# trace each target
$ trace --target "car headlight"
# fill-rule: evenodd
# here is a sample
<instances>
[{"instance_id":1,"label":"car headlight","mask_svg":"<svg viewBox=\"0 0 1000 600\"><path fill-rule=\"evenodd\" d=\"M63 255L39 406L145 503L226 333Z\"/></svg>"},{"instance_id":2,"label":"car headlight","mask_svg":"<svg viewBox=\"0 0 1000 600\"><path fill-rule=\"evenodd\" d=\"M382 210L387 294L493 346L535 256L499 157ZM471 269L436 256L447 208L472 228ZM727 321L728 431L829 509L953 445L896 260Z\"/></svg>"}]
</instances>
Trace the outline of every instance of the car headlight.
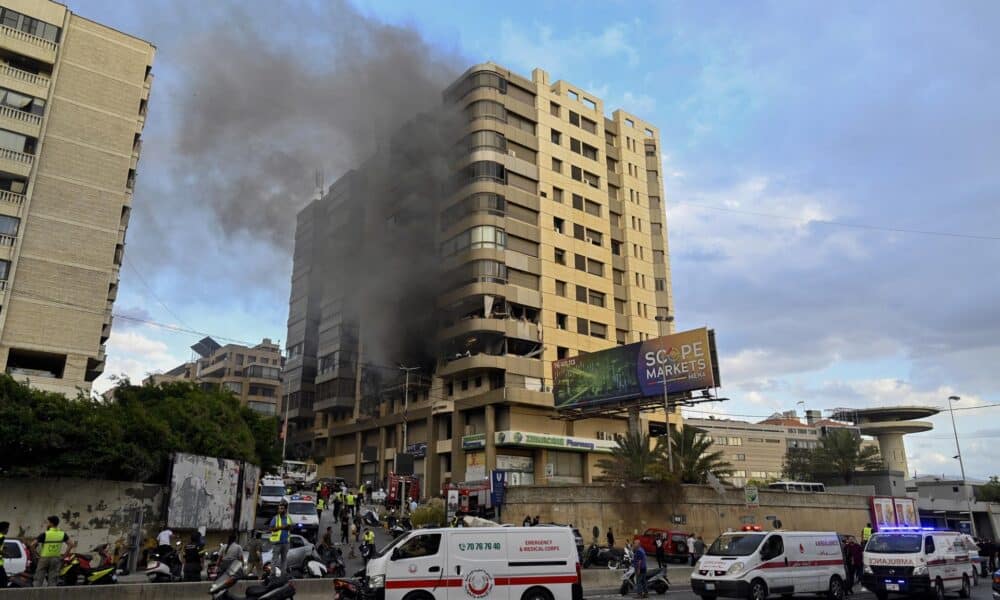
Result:
<instances>
[{"instance_id":1,"label":"car headlight","mask_svg":"<svg viewBox=\"0 0 1000 600\"><path fill-rule=\"evenodd\" d=\"M369 577L369 587L377 589L383 588L385 585L385 575L374 575Z\"/></svg>"},{"instance_id":2,"label":"car headlight","mask_svg":"<svg viewBox=\"0 0 1000 600\"><path fill-rule=\"evenodd\" d=\"M870 565L864 565L863 568L863 573L866 574L873 574L873 571Z\"/></svg>"},{"instance_id":3,"label":"car headlight","mask_svg":"<svg viewBox=\"0 0 1000 600\"><path fill-rule=\"evenodd\" d=\"M744 570L745 566L743 562L737 561L728 568L726 572L727 575L734 575L738 574Z\"/></svg>"},{"instance_id":4,"label":"car headlight","mask_svg":"<svg viewBox=\"0 0 1000 600\"><path fill-rule=\"evenodd\" d=\"M928 568L925 564L914 568L912 574L916 576L928 575Z\"/></svg>"}]
</instances>

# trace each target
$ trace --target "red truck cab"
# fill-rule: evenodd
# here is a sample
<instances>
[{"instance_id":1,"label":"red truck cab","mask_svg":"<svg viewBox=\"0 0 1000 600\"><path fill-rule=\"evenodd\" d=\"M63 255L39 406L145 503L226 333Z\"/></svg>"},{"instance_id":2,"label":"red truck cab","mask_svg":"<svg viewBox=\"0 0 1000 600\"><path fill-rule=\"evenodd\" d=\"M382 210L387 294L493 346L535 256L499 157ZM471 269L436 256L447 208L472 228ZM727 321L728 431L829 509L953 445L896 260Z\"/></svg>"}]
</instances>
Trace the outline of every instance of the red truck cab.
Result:
<instances>
[{"instance_id":1,"label":"red truck cab","mask_svg":"<svg viewBox=\"0 0 1000 600\"><path fill-rule=\"evenodd\" d=\"M655 540L657 536L662 535L665 542L664 554L668 560L678 560L685 563L688 560L690 551L686 540L694 534L658 528L649 528L639 535L635 536L646 553L650 560L655 559L656 553Z\"/></svg>"}]
</instances>

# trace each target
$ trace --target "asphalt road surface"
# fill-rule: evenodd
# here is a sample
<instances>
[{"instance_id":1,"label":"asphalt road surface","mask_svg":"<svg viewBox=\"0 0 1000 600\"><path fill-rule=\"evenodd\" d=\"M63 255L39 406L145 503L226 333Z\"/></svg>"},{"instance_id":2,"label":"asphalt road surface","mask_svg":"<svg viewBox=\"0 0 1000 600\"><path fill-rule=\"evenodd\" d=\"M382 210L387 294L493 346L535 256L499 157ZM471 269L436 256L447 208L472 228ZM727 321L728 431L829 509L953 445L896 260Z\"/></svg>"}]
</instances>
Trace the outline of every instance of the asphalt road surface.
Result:
<instances>
[{"instance_id":1,"label":"asphalt road surface","mask_svg":"<svg viewBox=\"0 0 1000 600\"><path fill-rule=\"evenodd\" d=\"M701 600L699 596L694 595L686 581L681 584L674 585L665 595L661 596L653 593L649 593L649 599L663 598L671 600ZM622 596L616 590L585 590L584 595L587 600L622 600ZM992 600L991 587L987 582L980 580L980 584L973 588L972 600ZM848 596L846 600L875 600L874 594L861 590L856 586L854 596ZM807 598L816 599L815 594L796 595L794 598ZM948 600L957 599L957 593L945 595ZM890 596L891 599L905 600L905 596ZM635 598L635 594L631 594L625 598Z\"/></svg>"}]
</instances>

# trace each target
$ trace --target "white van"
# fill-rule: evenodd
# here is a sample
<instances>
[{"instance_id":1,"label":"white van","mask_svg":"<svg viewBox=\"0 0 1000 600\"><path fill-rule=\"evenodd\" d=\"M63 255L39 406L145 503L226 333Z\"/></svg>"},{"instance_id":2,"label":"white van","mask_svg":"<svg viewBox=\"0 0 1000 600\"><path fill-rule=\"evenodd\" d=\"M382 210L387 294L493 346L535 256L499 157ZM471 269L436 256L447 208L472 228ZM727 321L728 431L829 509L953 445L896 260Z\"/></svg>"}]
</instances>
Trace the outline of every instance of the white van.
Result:
<instances>
[{"instance_id":1,"label":"white van","mask_svg":"<svg viewBox=\"0 0 1000 600\"><path fill-rule=\"evenodd\" d=\"M863 586L874 593L879 600L885 600L889 593L912 595L933 594L940 600L946 592L957 592L961 598L969 598L974 577L973 568L965 541L960 533L948 531L936 531L917 528L901 528L877 532L868 541L864 550Z\"/></svg>"},{"instance_id":2,"label":"white van","mask_svg":"<svg viewBox=\"0 0 1000 600\"><path fill-rule=\"evenodd\" d=\"M378 599L389 600L582 600L583 595L576 546L571 529L563 527L463 527L459 528L418 529L401 536L379 551L367 564L366 571L368 586Z\"/></svg>"},{"instance_id":3,"label":"white van","mask_svg":"<svg viewBox=\"0 0 1000 600\"><path fill-rule=\"evenodd\" d=\"M733 597L763 600L773 594L787 595L809 593L825 594L833 600L841 600L845 593L846 569L840 540L836 532L796 532L779 530L770 532L748 531L724 533L712 544L696 565L691 575L691 589L705 600L713 600L718 597Z\"/></svg>"},{"instance_id":4,"label":"white van","mask_svg":"<svg viewBox=\"0 0 1000 600\"><path fill-rule=\"evenodd\" d=\"M262 479L259 495L259 502L258 515L264 517L270 517L277 513L277 507L284 498L286 494L286 488L281 478L274 476L266 476Z\"/></svg>"}]
</instances>

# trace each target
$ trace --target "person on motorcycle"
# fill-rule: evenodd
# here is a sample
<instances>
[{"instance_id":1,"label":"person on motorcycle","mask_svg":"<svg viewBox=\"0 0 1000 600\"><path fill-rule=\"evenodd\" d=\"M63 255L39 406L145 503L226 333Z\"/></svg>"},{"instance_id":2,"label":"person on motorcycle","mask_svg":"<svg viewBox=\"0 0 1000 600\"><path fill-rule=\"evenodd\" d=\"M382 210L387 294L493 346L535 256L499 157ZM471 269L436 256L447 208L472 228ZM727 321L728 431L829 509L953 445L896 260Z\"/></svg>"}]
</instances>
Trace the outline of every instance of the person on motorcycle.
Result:
<instances>
[{"instance_id":1,"label":"person on motorcycle","mask_svg":"<svg viewBox=\"0 0 1000 600\"><path fill-rule=\"evenodd\" d=\"M184 581L196 582L201 580L201 574L203 567L203 561L202 542L201 535L196 531L191 534L190 542L184 547L182 554L183 576Z\"/></svg>"},{"instance_id":2,"label":"person on motorcycle","mask_svg":"<svg viewBox=\"0 0 1000 600\"><path fill-rule=\"evenodd\" d=\"M633 541L633 565L635 569L636 587L636 593L638 598L646 598L648 595L646 587L647 584L646 579L647 571L646 554L638 539Z\"/></svg>"},{"instance_id":3,"label":"person on motorcycle","mask_svg":"<svg viewBox=\"0 0 1000 600\"><path fill-rule=\"evenodd\" d=\"M237 534L234 532L229 535L228 542L219 560L219 573L226 573L233 562L238 561L242 563L243 559L243 549L237 541Z\"/></svg>"}]
</instances>

